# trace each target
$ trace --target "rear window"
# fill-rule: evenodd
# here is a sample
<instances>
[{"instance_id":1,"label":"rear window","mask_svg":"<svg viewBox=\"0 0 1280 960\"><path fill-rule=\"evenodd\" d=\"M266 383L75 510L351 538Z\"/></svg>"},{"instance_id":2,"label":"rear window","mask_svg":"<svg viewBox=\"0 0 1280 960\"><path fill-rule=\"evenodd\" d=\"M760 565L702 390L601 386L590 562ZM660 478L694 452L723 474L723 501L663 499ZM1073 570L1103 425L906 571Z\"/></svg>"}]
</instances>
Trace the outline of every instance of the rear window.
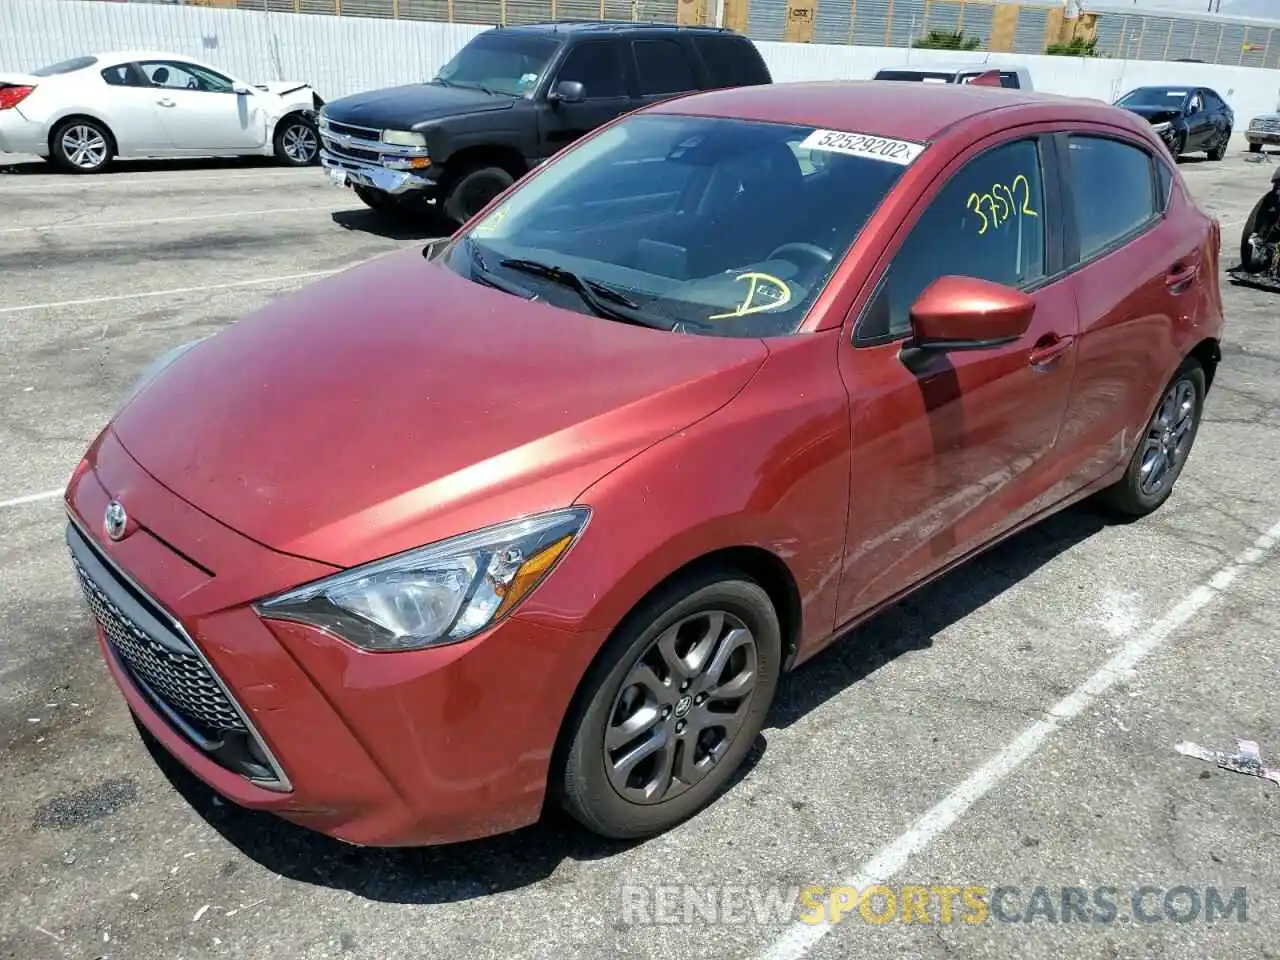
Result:
<instances>
[{"instance_id":1,"label":"rear window","mask_svg":"<svg viewBox=\"0 0 1280 960\"><path fill-rule=\"evenodd\" d=\"M63 61L31 71L31 76L45 77L70 73L93 66L98 62L96 57L86 56Z\"/></svg>"},{"instance_id":2,"label":"rear window","mask_svg":"<svg viewBox=\"0 0 1280 960\"><path fill-rule=\"evenodd\" d=\"M647 318L692 334L747 337L793 334L877 206L923 147L883 138L783 124L690 116L634 114L553 160L442 253L441 263L465 277L485 277L476 267L535 292L547 302L589 314L593 312L577 292L520 270L520 261L537 261L619 293Z\"/></svg>"},{"instance_id":3,"label":"rear window","mask_svg":"<svg viewBox=\"0 0 1280 960\"><path fill-rule=\"evenodd\" d=\"M879 80L908 81L943 83L954 82L955 74L948 72L934 72L891 70L880 70L873 79Z\"/></svg>"},{"instance_id":4,"label":"rear window","mask_svg":"<svg viewBox=\"0 0 1280 960\"><path fill-rule=\"evenodd\" d=\"M707 67L713 87L744 86L770 83L770 75L759 53L751 42L744 38L721 36L699 36L694 39L695 46Z\"/></svg>"}]
</instances>

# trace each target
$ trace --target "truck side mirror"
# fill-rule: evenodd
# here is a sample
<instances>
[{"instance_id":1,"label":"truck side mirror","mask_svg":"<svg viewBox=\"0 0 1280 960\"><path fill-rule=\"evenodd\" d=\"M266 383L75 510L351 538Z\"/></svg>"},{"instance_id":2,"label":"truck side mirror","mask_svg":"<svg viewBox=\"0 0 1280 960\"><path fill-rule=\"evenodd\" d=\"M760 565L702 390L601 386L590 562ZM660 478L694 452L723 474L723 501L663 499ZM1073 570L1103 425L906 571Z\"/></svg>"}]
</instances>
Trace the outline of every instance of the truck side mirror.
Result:
<instances>
[{"instance_id":1,"label":"truck side mirror","mask_svg":"<svg viewBox=\"0 0 1280 960\"><path fill-rule=\"evenodd\" d=\"M585 100L585 89L581 82L569 80L559 82L548 98L551 103L578 103Z\"/></svg>"}]
</instances>

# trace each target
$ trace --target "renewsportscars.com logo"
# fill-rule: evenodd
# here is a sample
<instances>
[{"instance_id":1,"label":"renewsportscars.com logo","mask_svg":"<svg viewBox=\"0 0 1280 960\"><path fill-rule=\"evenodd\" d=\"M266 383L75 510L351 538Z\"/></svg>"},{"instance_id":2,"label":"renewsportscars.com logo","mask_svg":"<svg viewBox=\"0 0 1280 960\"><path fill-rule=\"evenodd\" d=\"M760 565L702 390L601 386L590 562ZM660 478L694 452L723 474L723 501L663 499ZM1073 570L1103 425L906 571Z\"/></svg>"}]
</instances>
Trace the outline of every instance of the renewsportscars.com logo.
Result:
<instances>
[{"instance_id":1,"label":"renewsportscars.com logo","mask_svg":"<svg viewBox=\"0 0 1280 960\"><path fill-rule=\"evenodd\" d=\"M685 885L623 885L621 920L628 925L781 924L797 921L814 925L848 922L922 924L1140 924L1248 921L1247 888L1196 887L1191 885L1115 887L946 885L875 885L862 888L813 884L803 886Z\"/></svg>"}]
</instances>

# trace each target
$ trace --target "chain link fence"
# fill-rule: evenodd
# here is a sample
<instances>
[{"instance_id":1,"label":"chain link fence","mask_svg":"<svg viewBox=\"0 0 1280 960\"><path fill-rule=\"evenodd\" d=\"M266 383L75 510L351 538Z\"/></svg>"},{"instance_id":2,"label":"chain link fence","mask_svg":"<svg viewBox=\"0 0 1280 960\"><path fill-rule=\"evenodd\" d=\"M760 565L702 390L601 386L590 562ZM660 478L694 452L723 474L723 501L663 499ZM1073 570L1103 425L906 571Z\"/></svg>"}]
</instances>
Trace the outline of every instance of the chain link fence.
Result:
<instances>
[{"instance_id":1,"label":"chain link fence","mask_svg":"<svg viewBox=\"0 0 1280 960\"><path fill-rule=\"evenodd\" d=\"M959 34L975 50L1042 55L1050 46L1071 40L1094 41L1093 55L1128 60L1191 60L1214 64L1280 68L1280 25L1220 16L1136 13L1120 8L1096 8L1075 19L1066 19L1063 6L967 0L115 0L119 2L183 3L189 5L287 13L482 24L518 24L561 19L603 19L676 23L720 22L755 39L908 48L936 31Z\"/></svg>"}]
</instances>

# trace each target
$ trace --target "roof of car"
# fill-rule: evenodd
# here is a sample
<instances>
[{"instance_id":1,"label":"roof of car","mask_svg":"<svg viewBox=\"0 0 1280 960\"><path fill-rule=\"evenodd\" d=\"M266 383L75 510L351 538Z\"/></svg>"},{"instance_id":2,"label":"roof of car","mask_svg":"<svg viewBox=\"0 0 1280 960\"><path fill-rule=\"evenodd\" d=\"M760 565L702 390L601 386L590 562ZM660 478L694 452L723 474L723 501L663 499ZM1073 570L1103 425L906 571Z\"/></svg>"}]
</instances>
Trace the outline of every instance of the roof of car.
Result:
<instances>
[{"instance_id":1,"label":"roof of car","mask_svg":"<svg viewBox=\"0 0 1280 960\"><path fill-rule=\"evenodd\" d=\"M979 72L990 70L996 70L1009 71L1026 69L1017 64L994 62L969 62L965 63L953 62L932 63L923 63L906 64L883 68L879 72L942 73Z\"/></svg>"},{"instance_id":2,"label":"roof of car","mask_svg":"<svg viewBox=\"0 0 1280 960\"><path fill-rule=\"evenodd\" d=\"M157 60L164 60L178 62L201 63L188 55L181 54L170 51L146 50L124 50L101 53L87 54L94 57L101 63L122 63Z\"/></svg>"},{"instance_id":3,"label":"roof of car","mask_svg":"<svg viewBox=\"0 0 1280 960\"><path fill-rule=\"evenodd\" d=\"M1052 107L1076 120L1094 120L1132 127L1131 113L1101 101L1015 89L964 84L921 84L871 80L796 82L729 88L673 98L650 107L647 111L726 117L868 133L881 136L913 140L930 140L955 124L978 115L1004 109L1036 113Z\"/></svg>"},{"instance_id":4,"label":"roof of car","mask_svg":"<svg viewBox=\"0 0 1280 960\"><path fill-rule=\"evenodd\" d=\"M559 20L508 26L497 26L492 29L499 32L516 32L570 34L648 31L708 33L725 33L738 35L727 29L711 26L691 25L687 26L653 22L641 22L626 20Z\"/></svg>"}]
</instances>

